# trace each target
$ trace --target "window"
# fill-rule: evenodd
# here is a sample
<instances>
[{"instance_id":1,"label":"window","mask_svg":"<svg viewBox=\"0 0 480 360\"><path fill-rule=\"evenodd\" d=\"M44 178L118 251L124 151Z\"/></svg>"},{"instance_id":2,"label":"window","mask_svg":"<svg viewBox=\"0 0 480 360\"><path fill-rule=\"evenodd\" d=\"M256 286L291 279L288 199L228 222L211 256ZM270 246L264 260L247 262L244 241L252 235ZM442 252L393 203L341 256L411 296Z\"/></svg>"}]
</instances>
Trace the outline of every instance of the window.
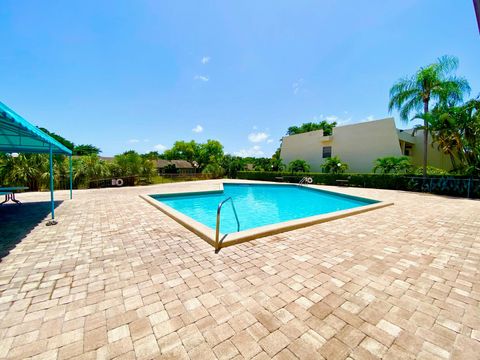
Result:
<instances>
[{"instance_id":1,"label":"window","mask_svg":"<svg viewBox=\"0 0 480 360\"><path fill-rule=\"evenodd\" d=\"M332 154L332 147L330 146L325 146L327 147L323 147L323 158L330 158Z\"/></svg>"},{"instance_id":2,"label":"window","mask_svg":"<svg viewBox=\"0 0 480 360\"><path fill-rule=\"evenodd\" d=\"M412 145L405 145L404 155L408 156L412 156Z\"/></svg>"}]
</instances>

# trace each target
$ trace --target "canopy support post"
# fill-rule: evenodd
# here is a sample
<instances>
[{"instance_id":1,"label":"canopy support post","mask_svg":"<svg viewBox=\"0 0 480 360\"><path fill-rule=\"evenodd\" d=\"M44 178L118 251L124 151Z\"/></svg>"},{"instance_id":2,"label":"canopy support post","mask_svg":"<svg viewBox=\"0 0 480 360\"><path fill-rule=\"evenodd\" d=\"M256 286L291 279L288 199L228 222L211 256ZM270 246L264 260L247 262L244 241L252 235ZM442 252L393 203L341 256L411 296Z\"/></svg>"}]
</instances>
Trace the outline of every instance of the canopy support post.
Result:
<instances>
[{"instance_id":1,"label":"canopy support post","mask_svg":"<svg viewBox=\"0 0 480 360\"><path fill-rule=\"evenodd\" d=\"M57 223L54 219L55 219L54 208L55 208L54 203L54 189L53 158L53 150L52 145L50 145L49 152L49 157L50 177L50 188L51 208L51 220L47 222L47 226L54 225L58 224Z\"/></svg>"},{"instance_id":2,"label":"canopy support post","mask_svg":"<svg viewBox=\"0 0 480 360\"><path fill-rule=\"evenodd\" d=\"M72 157L70 154L69 158L69 162L70 176L70 199L72 199L72 189L73 185L72 180L72 175L73 171L72 170Z\"/></svg>"}]
</instances>

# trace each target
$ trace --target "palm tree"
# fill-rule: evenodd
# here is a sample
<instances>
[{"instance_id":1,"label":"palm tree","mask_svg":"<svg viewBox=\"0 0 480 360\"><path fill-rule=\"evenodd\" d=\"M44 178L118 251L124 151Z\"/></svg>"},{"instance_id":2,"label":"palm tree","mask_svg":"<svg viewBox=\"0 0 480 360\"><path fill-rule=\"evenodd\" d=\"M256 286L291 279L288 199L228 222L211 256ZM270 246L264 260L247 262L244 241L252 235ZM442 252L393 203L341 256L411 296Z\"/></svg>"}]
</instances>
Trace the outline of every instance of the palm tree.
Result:
<instances>
[{"instance_id":1,"label":"palm tree","mask_svg":"<svg viewBox=\"0 0 480 360\"><path fill-rule=\"evenodd\" d=\"M348 168L347 164L342 162L340 158L337 156L329 158L328 158L321 167L323 172L327 173L336 174L344 173Z\"/></svg>"},{"instance_id":2,"label":"palm tree","mask_svg":"<svg viewBox=\"0 0 480 360\"><path fill-rule=\"evenodd\" d=\"M412 167L409 157L405 156L398 157L392 156L389 156L376 159L375 165L372 172L376 173L378 169L382 174L387 174L392 173L396 174L401 173L407 173Z\"/></svg>"},{"instance_id":3,"label":"palm tree","mask_svg":"<svg viewBox=\"0 0 480 360\"><path fill-rule=\"evenodd\" d=\"M425 67L420 68L413 76L403 78L398 81L391 87L390 92L389 111L395 109L399 110L401 120L405 122L410 121L409 117L412 112L419 112L423 109L423 114L428 114L431 101L444 105L457 103L462 101L464 93L469 93L470 89L468 82L464 78L451 75L458 67L458 58L446 55L439 58L436 62ZM424 117L424 129L423 133L424 137L423 156L423 176L426 177L427 173L428 120Z\"/></svg>"},{"instance_id":4,"label":"palm tree","mask_svg":"<svg viewBox=\"0 0 480 360\"><path fill-rule=\"evenodd\" d=\"M76 181L82 182L86 184L88 181L102 178L109 175L109 170L105 162L99 159L98 155L93 154L86 156L82 156L79 161L74 164L74 177Z\"/></svg>"}]
</instances>

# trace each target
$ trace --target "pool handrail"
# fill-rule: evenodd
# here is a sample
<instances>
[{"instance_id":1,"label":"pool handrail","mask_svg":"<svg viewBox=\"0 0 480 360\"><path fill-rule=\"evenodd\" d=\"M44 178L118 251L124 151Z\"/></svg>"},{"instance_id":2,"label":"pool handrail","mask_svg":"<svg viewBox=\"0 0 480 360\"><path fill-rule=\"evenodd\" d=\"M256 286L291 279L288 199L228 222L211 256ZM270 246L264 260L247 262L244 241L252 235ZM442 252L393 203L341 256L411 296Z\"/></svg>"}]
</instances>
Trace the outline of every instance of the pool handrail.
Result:
<instances>
[{"instance_id":1,"label":"pool handrail","mask_svg":"<svg viewBox=\"0 0 480 360\"><path fill-rule=\"evenodd\" d=\"M237 213L232 197L228 197L219 203L217 210L216 225L215 246L215 252L218 252L220 248L219 235L220 237L220 218L222 206L228 201L230 200L232 205L232 209L233 209L237 224L237 231L240 231L240 224Z\"/></svg>"}]
</instances>

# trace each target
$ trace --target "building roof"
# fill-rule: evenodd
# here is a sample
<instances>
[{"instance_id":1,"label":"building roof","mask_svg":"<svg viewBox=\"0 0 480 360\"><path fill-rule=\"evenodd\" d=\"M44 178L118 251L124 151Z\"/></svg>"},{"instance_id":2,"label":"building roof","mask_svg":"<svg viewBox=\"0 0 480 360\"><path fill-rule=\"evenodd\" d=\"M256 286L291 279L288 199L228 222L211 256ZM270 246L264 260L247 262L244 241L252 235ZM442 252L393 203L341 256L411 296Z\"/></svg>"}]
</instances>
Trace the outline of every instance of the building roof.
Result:
<instances>
[{"instance_id":1,"label":"building roof","mask_svg":"<svg viewBox=\"0 0 480 360\"><path fill-rule=\"evenodd\" d=\"M181 169L189 169L193 168L193 165L189 162L185 160L170 160L160 159L156 161L157 165L157 168L162 168L166 167L170 165L174 165L176 168Z\"/></svg>"},{"instance_id":2,"label":"building roof","mask_svg":"<svg viewBox=\"0 0 480 360\"><path fill-rule=\"evenodd\" d=\"M378 119L372 120L359 122L355 123L336 126L332 129L332 135L328 135L330 136L334 136L336 131L340 129L349 128L361 127L370 126L373 124L383 122L393 122L394 126L396 127L394 118L393 117L389 117L387 118ZM315 134L322 134L323 137L323 130L319 129L321 130L316 130L297 134L289 135L284 136L282 139L290 137L294 137L299 136L299 137L304 136Z\"/></svg>"},{"instance_id":3,"label":"building roof","mask_svg":"<svg viewBox=\"0 0 480 360\"><path fill-rule=\"evenodd\" d=\"M51 148L53 153L58 154L71 155L72 151L50 136L42 131L37 127L32 124L4 104L0 102L0 151L5 152L45 153L48 153Z\"/></svg>"}]
</instances>

